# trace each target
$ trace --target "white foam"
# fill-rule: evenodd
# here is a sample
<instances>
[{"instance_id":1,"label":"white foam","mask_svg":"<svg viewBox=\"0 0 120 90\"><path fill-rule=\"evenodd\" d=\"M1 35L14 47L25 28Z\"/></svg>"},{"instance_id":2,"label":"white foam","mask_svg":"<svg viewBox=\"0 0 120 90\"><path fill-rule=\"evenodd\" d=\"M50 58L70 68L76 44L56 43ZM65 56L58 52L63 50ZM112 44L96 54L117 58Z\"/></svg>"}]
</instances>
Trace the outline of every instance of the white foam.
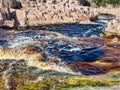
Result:
<instances>
[{"instance_id":1,"label":"white foam","mask_svg":"<svg viewBox=\"0 0 120 90\"><path fill-rule=\"evenodd\" d=\"M64 51L73 52L79 51L83 50L79 47L75 47L77 48L65 49L66 48L60 49L60 51Z\"/></svg>"},{"instance_id":2,"label":"white foam","mask_svg":"<svg viewBox=\"0 0 120 90\"><path fill-rule=\"evenodd\" d=\"M98 19L97 22L100 23L108 23L110 21L106 19Z\"/></svg>"},{"instance_id":3,"label":"white foam","mask_svg":"<svg viewBox=\"0 0 120 90\"><path fill-rule=\"evenodd\" d=\"M24 36L18 36L12 39L9 39L8 43L8 47L12 48L21 47L27 44L34 44L36 41L33 40L33 38Z\"/></svg>"},{"instance_id":4,"label":"white foam","mask_svg":"<svg viewBox=\"0 0 120 90\"><path fill-rule=\"evenodd\" d=\"M54 63L48 62L42 62L33 60L29 60L31 61L28 61L28 65L31 66L37 67L44 70L50 70L57 71L63 73L75 74L78 75L78 73L72 71L69 67L60 65L60 66ZM80 76L80 73L79 74Z\"/></svg>"}]
</instances>

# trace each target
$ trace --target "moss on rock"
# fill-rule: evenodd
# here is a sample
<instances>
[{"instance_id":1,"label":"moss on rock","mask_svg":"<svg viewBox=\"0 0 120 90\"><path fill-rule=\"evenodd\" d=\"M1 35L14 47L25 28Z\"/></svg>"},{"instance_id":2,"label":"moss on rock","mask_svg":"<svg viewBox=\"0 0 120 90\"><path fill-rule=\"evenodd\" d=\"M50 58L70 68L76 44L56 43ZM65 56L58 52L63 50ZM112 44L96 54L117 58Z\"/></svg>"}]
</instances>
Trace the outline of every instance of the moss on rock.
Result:
<instances>
[{"instance_id":1,"label":"moss on rock","mask_svg":"<svg viewBox=\"0 0 120 90\"><path fill-rule=\"evenodd\" d=\"M108 79L101 77L101 79L95 77L81 76L69 76L67 77L62 77L64 78L56 77L46 77L41 81L35 83L33 82L27 83L17 88L17 90L65 90L74 88L79 87L79 88L90 87L110 87L115 85L120 82L120 80L115 79L111 78L110 80L108 77Z\"/></svg>"}]
</instances>

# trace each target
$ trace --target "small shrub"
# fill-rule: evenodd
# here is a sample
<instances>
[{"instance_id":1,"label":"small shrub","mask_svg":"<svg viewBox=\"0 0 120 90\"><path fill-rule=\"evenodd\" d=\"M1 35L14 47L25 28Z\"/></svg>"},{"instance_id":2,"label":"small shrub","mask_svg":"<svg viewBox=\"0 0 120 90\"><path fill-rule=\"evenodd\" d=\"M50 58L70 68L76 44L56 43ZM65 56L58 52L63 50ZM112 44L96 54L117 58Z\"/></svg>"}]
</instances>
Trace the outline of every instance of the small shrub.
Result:
<instances>
[{"instance_id":1,"label":"small shrub","mask_svg":"<svg viewBox=\"0 0 120 90\"><path fill-rule=\"evenodd\" d=\"M94 3L99 6L105 5L108 4L119 5L120 4L120 0L90 0L92 1L88 0L78 0L78 2L82 5L90 3L88 4L93 3Z\"/></svg>"}]
</instances>

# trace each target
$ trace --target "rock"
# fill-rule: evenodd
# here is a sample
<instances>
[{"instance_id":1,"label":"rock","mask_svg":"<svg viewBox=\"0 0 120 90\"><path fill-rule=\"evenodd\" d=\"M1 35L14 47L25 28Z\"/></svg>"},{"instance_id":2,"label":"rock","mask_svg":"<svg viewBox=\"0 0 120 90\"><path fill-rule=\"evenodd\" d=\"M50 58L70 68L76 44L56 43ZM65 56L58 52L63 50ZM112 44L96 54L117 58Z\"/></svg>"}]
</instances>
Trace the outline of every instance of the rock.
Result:
<instances>
[{"instance_id":1,"label":"rock","mask_svg":"<svg viewBox=\"0 0 120 90\"><path fill-rule=\"evenodd\" d=\"M15 12L14 17L16 17L17 20L21 26L25 26L23 25L27 24L27 11L25 10L15 10L17 11L13 11Z\"/></svg>"},{"instance_id":2,"label":"rock","mask_svg":"<svg viewBox=\"0 0 120 90\"><path fill-rule=\"evenodd\" d=\"M106 31L118 34L120 33L120 22L116 19L114 20L113 20L108 23L106 29L105 27L105 31Z\"/></svg>"},{"instance_id":3,"label":"rock","mask_svg":"<svg viewBox=\"0 0 120 90\"><path fill-rule=\"evenodd\" d=\"M112 39L111 42L112 43L118 43L119 41L120 40L116 37Z\"/></svg>"},{"instance_id":4,"label":"rock","mask_svg":"<svg viewBox=\"0 0 120 90\"><path fill-rule=\"evenodd\" d=\"M54 57L50 59L49 62L52 62L57 64L61 62L61 59L58 57Z\"/></svg>"},{"instance_id":5,"label":"rock","mask_svg":"<svg viewBox=\"0 0 120 90\"><path fill-rule=\"evenodd\" d=\"M15 24L14 20L5 20L5 23L4 21L3 26L14 27L14 22Z\"/></svg>"},{"instance_id":6,"label":"rock","mask_svg":"<svg viewBox=\"0 0 120 90\"><path fill-rule=\"evenodd\" d=\"M16 27L20 25L23 26L26 24L27 25L40 24L61 23L69 23L83 21L89 20L90 17L91 19L91 14L93 19L94 14L89 8L85 7L79 5L77 1L69 0L62 1L58 0L54 1L46 1L44 5L42 6L37 6L42 2L35 0L37 1L32 1L28 0L24 1L25 0L20 0L20 1L22 4L23 8L18 10L13 10L10 8L9 12L12 13L12 17L13 16L11 19L11 14L8 14L8 12L8 11L5 12L7 15L3 15L6 16L7 16L7 19L4 19L4 20L10 20L14 19L15 23L15 25ZM4 6L8 6L6 4L7 2L13 4L18 2L15 0L14 2L10 0L10 1L5 0L7 1L6 2L4 1L5 2ZM17 6L12 5L10 6L14 6L15 9ZM81 6L84 9L80 10ZM9 15L9 18L10 19L8 19L8 15ZM17 5L16 3L15 5ZM3 18L2 16L2 20Z\"/></svg>"},{"instance_id":7,"label":"rock","mask_svg":"<svg viewBox=\"0 0 120 90\"><path fill-rule=\"evenodd\" d=\"M105 37L111 40L112 43L117 42L118 43L119 42L120 34L120 25L119 27L120 22L116 19L114 20L113 20L109 22L108 23L106 26L105 30L102 31L101 36L101 37Z\"/></svg>"}]
</instances>

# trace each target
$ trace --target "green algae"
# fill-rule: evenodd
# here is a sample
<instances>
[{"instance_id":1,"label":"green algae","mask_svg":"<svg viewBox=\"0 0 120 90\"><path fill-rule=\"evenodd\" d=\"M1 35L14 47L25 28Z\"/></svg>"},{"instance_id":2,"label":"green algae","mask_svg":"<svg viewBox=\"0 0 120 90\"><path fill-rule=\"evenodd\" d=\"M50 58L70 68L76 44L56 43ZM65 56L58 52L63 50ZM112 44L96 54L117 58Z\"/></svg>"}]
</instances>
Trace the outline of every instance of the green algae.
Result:
<instances>
[{"instance_id":1,"label":"green algae","mask_svg":"<svg viewBox=\"0 0 120 90\"><path fill-rule=\"evenodd\" d=\"M109 73L108 76L114 79L120 80L120 72L116 72L112 73Z\"/></svg>"},{"instance_id":2,"label":"green algae","mask_svg":"<svg viewBox=\"0 0 120 90\"><path fill-rule=\"evenodd\" d=\"M106 78L103 76L102 75L100 79L100 76L98 79L98 77L82 76L69 76L65 77L61 77L63 78L59 77L46 77L42 80L38 82L29 82L25 84L24 84L17 88L17 90L66 90L70 89L69 90L73 88L80 87L78 88L91 87L111 87L119 83L120 83L120 80L113 78Z\"/></svg>"}]
</instances>

